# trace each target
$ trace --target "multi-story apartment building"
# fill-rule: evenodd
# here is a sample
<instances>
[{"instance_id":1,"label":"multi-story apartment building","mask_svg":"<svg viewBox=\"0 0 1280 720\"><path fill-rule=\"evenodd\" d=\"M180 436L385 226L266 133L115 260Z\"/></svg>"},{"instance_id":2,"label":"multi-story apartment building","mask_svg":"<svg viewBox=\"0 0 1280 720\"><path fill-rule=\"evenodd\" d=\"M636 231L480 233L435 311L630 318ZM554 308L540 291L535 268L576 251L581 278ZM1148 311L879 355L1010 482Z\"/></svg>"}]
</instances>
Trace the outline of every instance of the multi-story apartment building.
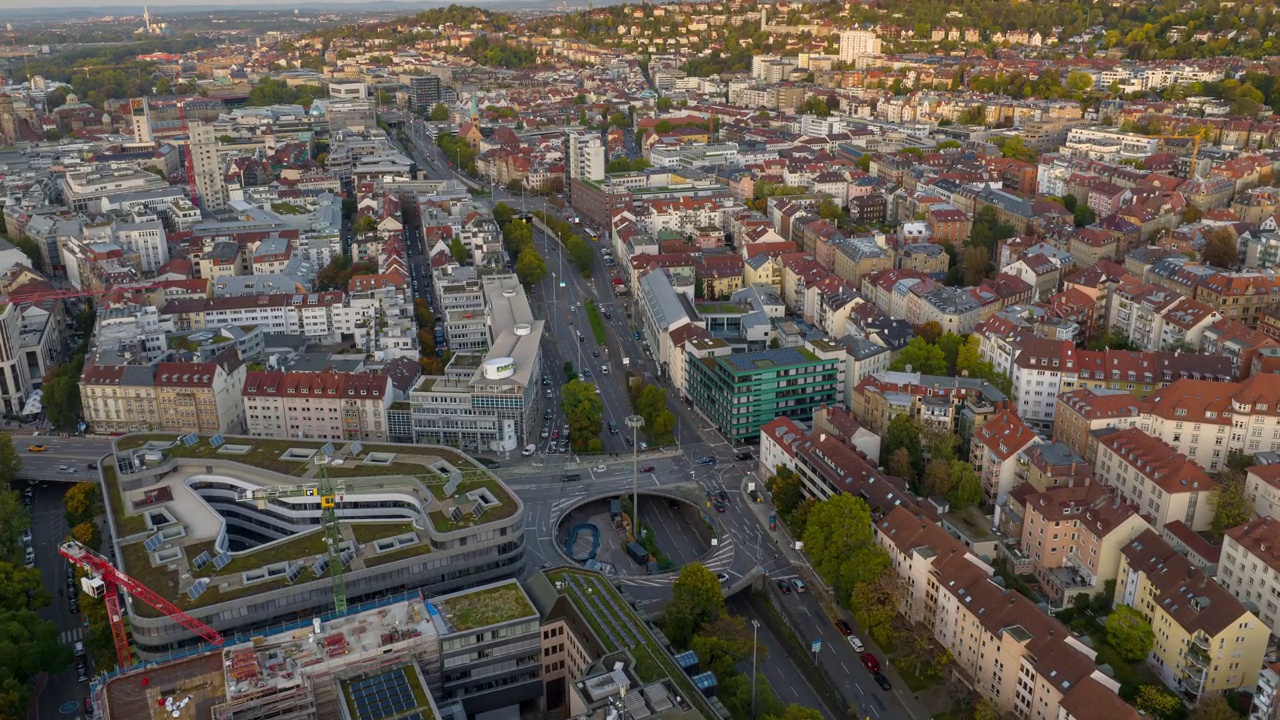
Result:
<instances>
[{"instance_id":1,"label":"multi-story apartment building","mask_svg":"<svg viewBox=\"0 0 1280 720\"><path fill-rule=\"evenodd\" d=\"M839 58L841 62L853 64L857 58L869 55L878 55L881 51L881 41L874 32L862 30L841 31L839 38Z\"/></svg>"},{"instance_id":2,"label":"multi-story apartment building","mask_svg":"<svg viewBox=\"0 0 1280 720\"><path fill-rule=\"evenodd\" d=\"M1136 399L1130 391L1090 388L1082 388L1060 395L1057 399L1057 404L1053 434L1054 441L1061 442L1084 458L1092 466L1096 457L1100 431L1108 429L1120 429L1137 426L1141 421L1146 404Z\"/></svg>"},{"instance_id":3,"label":"multi-story apartment building","mask_svg":"<svg viewBox=\"0 0 1280 720\"><path fill-rule=\"evenodd\" d=\"M756 437L761 427L776 417L808 420L816 408L839 401L838 382L841 360L823 359L806 348L780 348L756 352L701 358L690 358L686 364L686 387L695 407L733 443Z\"/></svg>"},{"instance_id":4,"label":"multi-story apartment building","mask_svg":"<svg viewBox=\"0 0 1280 720\"><path fill-rule=\"evenodd\" d=\"M476 714L497 710L519 702L540 699L542 687L541 674L542 655L541 634L541 618L521 586L514 579L503 583L431 598L431 604L440 615L444 629L440 636L442 668L441 681L441 697L445 702L462 701L469 713ZM501 608L518 608L519 612L505 612L498 622L477 622L474 607L479 603L492 603Z\"/></svg>"},{"instance_id":5,"label":"multi-story apartment building","mask_svg":"<svg viewBox=\"0 0 1280 720\"><path fill-rule=\"evenodd\" d=\"M1264 515L1225 532L1217 575L1219 583L1241 601L1257 609L1257 613L1273 634L1280 632L1280 534L1280 520Z\"/></svg>"},{"instance_id":6,"label":"multi-story apartment building","mask_svg":"<svg viewBox=\"0 0 1280 720\"><path fill-rule=\"evenodd\" d=\"M1003 502L1009 491L1013 489L1019 467L1018 454L1029 446L1043 441L1018 416L1011 408L1003 407L973 433L970 449L970 460L978 472L983 485L986 504L998 504Z\"/></svg>"},{"instance_id":7,"label":"multi-story apartment building","mask_svg":"<svg viewBox=\"0 0 1280 720\"><path fill-rule=\"evenodd\" d=\"M1112 291L1109 301L1107 328L1112 332L1121 333L1141 350L1163 350L1182 345L1186 351L1197 348L1205 328L1223 316L1202 302L1173 292L1167 289L1132 279L1128 279Z\"/></svg>"},{"instance_id":8,"label":"multi-story apartment building","mask_svg":"<svg viewBox=\"0 0 1280 720\"><path fill-rule=\"evenodd\" d=\"M248 366L241 361L233 349L228 349L208 362L161 362L149 365L111 364L98 365L94 360L85 367L80 387L84 420L96 433L115 433L138 431L157 431L208 434L238 434L244 431L244 408L240 396Z\"/></svg>"},{"instance_id":9,"label":"multi-story apartment building","mask_svg":"<svg viewBox=\"0 0 1280 720\"><path fill-rule=\"evenodd\" d=\"M936 376L886 370L874 372L858 381L850 390L850 409L855 418L873 432L883 434L894 416L907 413L922 425L946 432L957 432L967 439L975 429L985 423L1008 398L990 382L976 378Z\"/></svg>"},{"instance_id":10,"label":"multi-story apartment building","mask_svg":"<svg viewBox=\"0 0 1280 720\"><path fill-rule=\"evenodd\" d=\"M905 318L915 326L936 321L945 332L951 332L962 335L970 333L981 319L981 304L968 290L934 283L920 283L911 287L910 291L905 298Z\"/></svg>"},{"instance_id":11,"label":"multi-story apartment building","mask_svg":"<svg viewBox=\"0 0 1280 720\"><path fill-rule=\"evenodd\" d=\"M1254 512L1261 517L1270 517L1280 519L1280 462L1266 465L1259 465L1251 467L1247 470L1245 495L1254 503Z\"/></svg>"},{"instance_id":12,"label":"multi-story apartment building","mask_svg":"<svg viewBox=\"0 0 1280 720\"><path fill-rule=\"evenodd\" d=\"M1205 328L1196 347L1204 354L1225 356L1231 363L1232 379L1240 380L1251 374L1254 358L1260 350L1271 348L1280 348L1280 342L1259 330L1253 330L1236 321L1221 319Z\"/></svg>"},{"instance_id":13,"label":"multi-story apartment building","mask_svg":"<svg viewBox=\"0 0 1280 720\"><path fill-rule=\"evenodd\" d=\"M1048 595L1052 608L1068 607L1077 594L1092 595L1102 591L1104 583L1117 575L1122 547L1149 527L1133 505L1119 501L1115 491L1093 480L1085 479L1082 483L1070 486L1052 487L1040 492L1012 493L1006 506L1014 505L1015 498L1020 499L1022 527L1020 549L1031 561L1033 572Z\"/></svg>"},{"instance_id":14,"label":"multi-story apartment building","mask_svg":"<svg viewBox=\"0 0 1280 720\"><path fill-rule=\"evenodd\" d=\"M1150 622L1155 638L1151 656L1155 668L1167 684L1192 701L1207 693L1218 693L1241 688L1252 689L1257 682L1270 632L1265 624L1230 593L1168 544L1153 530L1146 530L1124 547L1117 576L1115 604L1133 607Z\"/></svg>"},{"instance_id":15,"label":"multi-story apartment building","mask_svg":"<svg viewBox=\"0 0 1280 720\"><path fill-rule=\"evenodd\" d=\"M242 392L248 436L263 437L337 440L386 441L388 437L386 416L393 396L390 376L381 374L326 371L319 372L249 371L246 375Z\"/></svg>"},{"instance_id":16,"label":"multi-story apartment building","mask_svg":"<svg viewBox=\"0 0 1280 720\"><path fill-rule=\"evenodd\" d=\"M166 302L160 309L160 322L167 330L180 332L221 327L228 325L262 325L269 333L300 334L323 344L340 342L344 334L353 337L358 345L364 347L371 329L366 313L347 307L344 293L339 290L319 293L233 296L196 299L177 299Z\"/></svg>"},{"instance_id":17,"label":"multi-story apartment building","mask_svg":"<svg viewBox=\"0 0 1280 720\"><path fill-rule=\"evenodd\" d=\"M1095 467L1095 472L1100 481L1118 490L1120 499L1135 505L1152 526L1158 529L1177 519L1195 531L1209 529L1214 512L1213 504L1218 485L1200 466L1159 439L1138 428L1130 428L1108 434L1100 439Z\"/></svg>"},{"instance_id":18,"label":"multi-story apartment building","mask_svg":"<svg viewBox=\"0 0 1280 720\"><path fill-rule=\"evenodd\" d=\"M1031 426L1046 431L1052 430L1058 395L1074 389L1078 374L1077 363L1077 350L1071 342L1032 337L1026 337L1020 345L1020 350L1012 361L1013 399L1019 415Z\"/></svg>"},{"instance_id":19,"label":"multi-story apartment building","mask_svg":"<svg viewBox=\"0 0 1280 720\"><path fill-rule=\"evenodd\" d=\"M1264 451L1280 450L1280 375L1264 374L1250 377L1239 383L1223 383L1198 380L1179 380L1149 397L1150 408L1145 414L1150 420L1149 432L1212 473L1224 468L1230 451L1235 450L1248 454Z\"/></svg>"},{"instance_id":20,"label":"multi-story apartment building","mask_svg":"<svg viewBox=\"0 0 1280 720\"><path fill-rule=\"evenodd\" d=\"M1096 666L1096 652L1076 639L1074 634L1023 596L993 581L993 569L933 522L920 518L906 508L896 508L875 524L877 542L890 554L892 565L908 586L901 611L930 627L935 640L952 654L952 669L961 674L967 684L1003 712L1030 720L1138 719L1138 712L1118 697L1119 684Z\"/></svg>"},{"instance_id":21,"label":"multi-story apartment building","mask_svg":"<svg viewBox=\"0 0 1280 720\"><path fill-rule=\"evenodd\" d=\"M1241 273L1221 272L1203 279L1195 288L1196 299L1207 304L1227 319L1239 321L1251 328L1258 328L1263 312L1280 301L1280 281L1273 272L1249 272Z\"/></svg>"}]
</instances>

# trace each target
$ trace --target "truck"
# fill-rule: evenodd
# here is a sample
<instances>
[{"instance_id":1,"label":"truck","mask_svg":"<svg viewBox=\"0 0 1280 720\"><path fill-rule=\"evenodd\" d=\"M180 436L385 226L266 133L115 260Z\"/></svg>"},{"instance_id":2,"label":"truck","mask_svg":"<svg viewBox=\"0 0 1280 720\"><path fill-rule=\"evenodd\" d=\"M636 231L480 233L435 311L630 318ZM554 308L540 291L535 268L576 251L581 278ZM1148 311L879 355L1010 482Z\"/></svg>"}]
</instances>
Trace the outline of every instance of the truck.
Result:
<instances>
[{"instance_id":1,"label":"truck","mask_svg":"<svg viewBox=\"0 0 1280 720\"><path fill-rule=\"evenodd\" d=\"M622 365L625 367L629 367L629 358L627 357L623 357L622 360Z\"/></svg>"}]
</instances>

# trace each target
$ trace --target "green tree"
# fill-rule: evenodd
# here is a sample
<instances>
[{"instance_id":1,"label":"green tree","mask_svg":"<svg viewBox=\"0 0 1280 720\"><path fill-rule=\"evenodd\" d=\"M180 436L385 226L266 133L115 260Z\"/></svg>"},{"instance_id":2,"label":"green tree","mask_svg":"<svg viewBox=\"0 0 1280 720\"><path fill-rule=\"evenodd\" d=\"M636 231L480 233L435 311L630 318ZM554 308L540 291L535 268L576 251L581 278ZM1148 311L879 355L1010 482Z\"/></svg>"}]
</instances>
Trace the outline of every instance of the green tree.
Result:
<instances>
[{"instance_id":1,"label":"green tree","mask_svg":"<svg viewBox=\"0 0 1280 720\"><path fill-rule=\"evenodd\" d=\"M1030 163L1035 162L1038 157L1038 153L1032 148L1026 147L1021 136L1013 136L1003 141L1000 146L1001 152L1004 157Z\"/></svg>"},{"instance_id":2,"label":"green tree","mask_svg":"<svg viewBox=\"0 0 1280 720\"><path fill-rule=\"evenodd\" d=\"M823 219L834 221L840 219L844 214L840 206L830 197L824 197L819 206L818 211L818 215Z\"/></svg>"},{"instance_id":3,"label":"green tree","mask_svg":"<svg viewBox=\"0 0 1280 720\"><path fill-rule=\"evenodd\" d=\"M781 514L785 516L789 514L801 504L804 498L799 475L788 467L780 465L775 468L775 473L766 480L766 487L772 498L774 505Z\"/></svg>"},{"instance_id":4,"label":"green tree","mask_svg":"<svg viewBox=\"0 0 1280 720\"><path fill-rule=\"evenodd\" d=\"M168 95L171 91L171 81L166 77L161 76L156 82L153 93L158 96Z\"/></svg>"},{"instance_id":5,"label":"green tree","mask_svg":"<svg viewBox=\"0 0 1280 720\"><path fill-rule=\"evenodd\" d=\"M530 287L537 284L546 276L547 270L546 262L536 249L531 247L522 251L516 259L515 270L521 282L525 285Z\"/></svg>"},{"instance_id":6,"label":"green tree","mask_svg":"<svg viewBox=\"0 0 1280 720\"><path fill-rule=\"evenodd\" d=\"M0 607L12 609L24 609L36 610L49 604L52 598L49 592L44 586L40 570L36 568L27 568L0 559ZM30 603L27 598L29 592L31 598Z\"/></svg>"},{"instance_id":7,"label":"green tree","mask_svg":"<svg viewBox=\"0 0 1280 720\"><path fill-rule=\"evenodd\" d=\"M745 619L723 612L716 618L700 627L691 640L689 646L698 656L700 663L719 677L723 677L737 672L736 665L743 660L749 658L752 648L751 633L747 630Z\"/></svg>"},{"instance_id":8,"label":"green tree","mask_svg":"<svg viewBox=\"0 0 1280 720\"><path fill-rule=\"evenodd\" d=\"M65 375L59 374L44 384L42 401L48 421L56 428L68 428L72 426L79 420L81 409L78 379Z\"/></svg>"},{"instance_id":9,"label":"green tree","mask_svg":"<svg viewBox=\"0 0 1280 720\"><path fill-rule=\"evenodd\" d=\"M361 215L356 218L352 224L352 232L357 235L362 235L374 231L376 227L376 222L372 216L368 215Z\"/></svg>"},{"instance_id":10,"label":"green tree","mask_svg":"<svg viewBox=\"0 0 1280 720\"><path fill-rule=\"evenodd\" d=\"M918 423L908 413L902 413L893 417L888 426L882 440L881 449L881 457L888 459L898 448L906 448L911 453L913 469L917 472L923 468L923 448L921 442L922 431Z\"/></svg>"},{"instance_id":11,"label":"green tree","mask_svg":"<svg viewBox=\"0 0 1280 720\"><path fill-rule=\"evenodd\" d=\"M1088 73L1079 71L1070 71L1066 80L1067 89L1078 96L1082 95L1092 90L1095 84L1093 76Z\"/></svg>"},{"instance_id":12,"label":"green tree","mask_svg":"<svg viewBox=\"0 0 1280 720\"><path fill-rule=\"evenodd\" d=\"M72 647L60 644L58 628L52 622L40 619L33 610L0 610L0 679L7 695L9 680L22 685L41 672L57 672L68 666L72 659Z\"/></svg>"},{"instance_id":13,"label":"green tree","mask_svg":"<svg viewBox=\"0 0 1280 720\"><path fill-rule=\"evenodd\" d=\"M1176 696L1155 685L1143 685L1139 687L1135 702L1137 708L1154 717L1166 720L1183 711L1184 707L1180 699Z\"/></svg>"},{"instance_id":14,"label":"green tree","mask_svg":"<svg viewBox=\"0 0 1280 720\"><path fill-rule=\"evenodd\" d=\"M1138 662L1147 657L1153 647L1154 635L1150 624L1140 612L1126 605L1119 605L1113 609L1106 622L1106 632L1107 642L1128 662Z\"/></svg>"},{"instance_id":15,"label":"green tree","mask_svg":"<svg viewBox=\"0 0 1280 720\"><path fill-rule=\"evenodd\" d=\"M890 370L905 371L909 367L911 372L919 373L927 375L946 375L948 371L948 365L943 350L936 346L928 344L922 337L915 337L900 351L898 356L890 366Z\"/></svg>"},{"instance_id":16,"label":"green tree","mask_svg":"<svg viewBox=\"0 0 1280 720\"><path fill-rule=\"evenodd\" d=\"M585 276L589 276L594 259L594 252L584 239L574 234L565 245L565 249L573 266Z\"/></svg>"},{"instance_id":17,"label":"green tree","mask_svg":"<svg viewBox=\"0 0 1280 720\"><path fill-rule=\"evenodd\" d=\"M821 712L815 709L795 704L787 706L779 715L765 715L761 716L761 720L822 720L823 716Z\"/></svg>"},{"instance_id":18,"label":"green tree","mask_svg":"<svg viewBox=\"0 0 1280 720\"><path fill-rule=\"evenodd\" d=\"M460 237L455 237L450 244L450 253L454 260L460 264L467 264L470 258L467 248Z\"/></svg>"},{"instance_id":19,"label":"green tree","mask_svg":"<svg viewBox=\"0 0 1280 720\"><path fill-rule=\"evenodd\" d=\"M7 489L11 487L22 467L22 460L15 447L11 435L0 435L0 488Z\"/></svg>"},{"instance_id":20,"label":"green tree","mask_svg":"<svg viewBox=\"0 0 1280 720\"><path fill-rule=\"evenodd\" d=\"M1204 693L1199 701L1190 711L1187 720L1241 720L1241 716L1232 708L1225 695L1217 693Z\"/></svg>"},{"instance_id":21,"label":"green tree","mask_svg":"<svg viewBox=\"0 0 1280 720\"><path fill-rule=\"evenodd\" d=\"M956 123L962 125L985 125L986 121L987 113L986 107L981 105L965 108L956 118Z\"/></svg>"},{"instance_id":22,"label":"green tree","mask_svg":"<svg viewBox=\"0 0 1280 720\"><path fill-rule=\"evenodd\" d=\"M31 517L26 507L22 505L17 491L5 489L0 491L0 556L13 557L18 553L21 547L21 534L31 526Z\"/></svg>"},{"instance_id":23,"label":"green tree","mask_svg":"<svg viewBox=\"0 0 1280 720\"><path fill-rule=\"evenodd\" d=\"M1202 254L1202 260L1205 264L1224 269L1234 269L1238 261L1238 243L1231 230L1224 227L1211 229L1205 233L1206 241Z\"/></svg>"},{"instance_id":24,"label":"green tree","mask_svg":"<svg viewBox=\"0 0 1280 720\"><path fill-rule=\"evenodd\" d=\"M495 222L505 231L506 226L511 223L515 216L515 211L503 201L495 204L492 212Z\"/></svg>"},{"instance_id":25,"label":"green tree","mask_svg":"<svg viewBox=\"0 0 1280 720\"><path fill-rule=\"evenodd\" d=\"M574 378L565 384L562 390L562 409L571 433L573 448L579 452L586 452L591 440L599 438L603 413L603 403L592 384ZM573 370L571 364L567 370Z\"/></svg>"},{"instance_id":26,"label":"green tree","mask_svg":"<svg viewBox=\"0 0 1280 720\"><path fill-rule=\"evenodd\" d=\"M981 481L972 464L961 460L951 461L950 468L950 475L951 487L947 493L948 501L954 509L961 509L978 504L984 495Z\"/></svg>"},{"instance_id":27,"label":"green tree","mask_svg":"<svg viewBox=\"0 0 1280 720\"><path fill-rule=\"evenodd\" d=\"M959 352L966 342L966 339L949 331L937 339L934 344L942 351L947 367L947 372L942 374L956 376L956 369Z\"/></svg>"},{"instance_id":28,"label":"green tree","mask_svg":"<svg viewBox=\"0 0 1280 720\"><path fill-rule=\"evenodd\" d=\"M1074 223L1076 227L1086 227L1093 224L1097 218L1095 211L1086 204L1077 204L1073 212L1074 218Z\"/></svg>"},{"instance_id":29,"label":"green tree","mask_svg":"<svg viewBox=\"0 0 1280 720\"><path fill-rule=\"evenodd\" d=\"M833 587L837 597L848 598L852 587L859 582L873 579L888 562L888 556L874 543L870 510L863 498L841 493L817 503L809 513L803 537L804 547L816 572Z\"/></svg>"},{"instance_id":30,"label":"green tree","mask_svg":"<svg viewBox=\"0 0 1280 720\"><path fill-rule=\"evenodd\" d=\"M859 625L883 644L891 644L895 638L894 620L907 594L906 581L891 567L885 566L873 577L853 584L848 603Z\"/></svg>"},{"instance_id":31,"label":"green tree","mask_svg":"<svg viewBox=\"0 0 1280 720\"><path fill-rule=\"evenodd\" d=\"M1220 537L1228 530L1250 521L1254 516L1254 505L1246 493L1246 476L1244 471L1229 468L1218 476L1218 492L1211 499L1214 511L1211 527L1212 532Z\"/></svg>"},{"instance_id":32,"label":"green tree","mask_svg":"<svg viewBox=\"0 0 1280 720\"><path fill-rule=\"evenodd\" d=\"M710 625L720 618L725 612L724 594L714 573L700 563L690 563L681 568L679 575L672 586L672 596L664 615L664 629L671 642L678 647L688 647L691 640L700 628Z\"/></svg>"},{"instance_id":33,"label":"green tree","mask_svg":"<svg viewBox=\"0 0 1280 720\"><path fill-rule=\"evenodd\" d=\"M797 114L802 115L813 115L821 117L829 116L831 111L822 95L808 95L797 110Z\"/></svg>"},{"instance_id":34,"label":"green tree","mask_svg":"<svg viewBox=\"0 0 1280 720\"><path fill-rule=\"evenodd\" d=\"M450 120L450 112L447 106L443 103L437 103L432 109L429 115L429 120L438 122Z\"/></svg>"}]
</instances>

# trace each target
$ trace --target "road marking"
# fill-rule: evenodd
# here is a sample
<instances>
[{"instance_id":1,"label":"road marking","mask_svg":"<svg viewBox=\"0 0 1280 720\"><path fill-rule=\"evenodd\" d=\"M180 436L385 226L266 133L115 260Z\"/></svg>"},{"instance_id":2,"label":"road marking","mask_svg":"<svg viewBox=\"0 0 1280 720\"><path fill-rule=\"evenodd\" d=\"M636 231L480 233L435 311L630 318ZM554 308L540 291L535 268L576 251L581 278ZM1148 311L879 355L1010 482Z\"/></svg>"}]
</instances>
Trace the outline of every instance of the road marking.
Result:
<instances>
[{"instance_id":1,"label":"road marking","mask_svg":"<svg viewBox=\"0 0 1280 720\"><path fill-rule=\"evenodd\" d=\"M60 643L69 645L84 638L82 626L72 629L60 632Z\"/></svg>"},{"instance_id":2,"label":"road marking","mask_svg":"<svg viewBox=\"0 0 1280 720\"><path fill-rule=\"evenodd\" d=\"M840 663L842 668L843 668L846 675L850 674L850 672L845 664L844 664L842 660Z\"/></svg>"}]
</instances>

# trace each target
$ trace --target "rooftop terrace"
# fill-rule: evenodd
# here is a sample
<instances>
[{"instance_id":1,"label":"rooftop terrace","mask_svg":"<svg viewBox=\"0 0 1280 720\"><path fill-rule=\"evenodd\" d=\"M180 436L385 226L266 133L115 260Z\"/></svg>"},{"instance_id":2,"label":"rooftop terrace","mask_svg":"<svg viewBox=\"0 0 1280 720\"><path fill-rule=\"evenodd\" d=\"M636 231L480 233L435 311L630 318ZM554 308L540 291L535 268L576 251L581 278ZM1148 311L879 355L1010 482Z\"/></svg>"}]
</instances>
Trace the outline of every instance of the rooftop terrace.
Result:
<instances>
[{"instance_id":1,"label":"rooftop terrace","mask_svg":"<svg viewBox=\"0 0 1280 720\"><path fill-rule=\"evenodd\" d=\"M431 603L440 614L444 632L462 632L534 616L537 612L522 588L515 580L501 584L470 590L432 599Z\"/></svg>"}]
</instances>

